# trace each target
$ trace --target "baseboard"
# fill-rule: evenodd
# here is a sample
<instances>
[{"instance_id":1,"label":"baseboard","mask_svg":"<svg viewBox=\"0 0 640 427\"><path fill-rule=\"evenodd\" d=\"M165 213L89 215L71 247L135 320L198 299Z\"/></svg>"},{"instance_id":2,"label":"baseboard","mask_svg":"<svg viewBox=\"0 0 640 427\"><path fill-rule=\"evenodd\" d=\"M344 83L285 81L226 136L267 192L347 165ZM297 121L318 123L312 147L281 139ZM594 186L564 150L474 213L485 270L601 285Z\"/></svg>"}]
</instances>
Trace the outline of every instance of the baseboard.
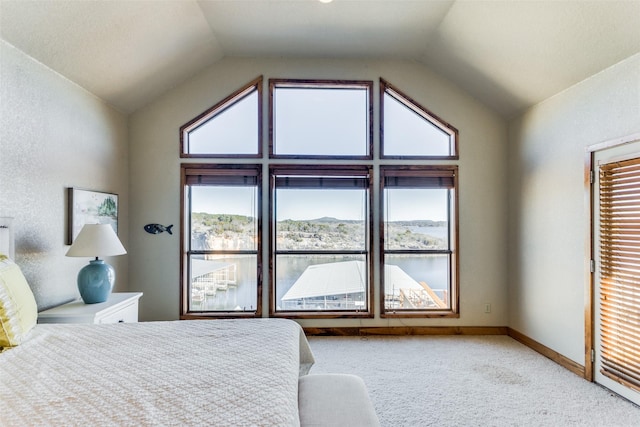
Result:
<instances>
[{"instance_id":1,"label":"baseboard","mask_svg":"<svg viewBox=\"0 0 640 427\"><path fill-rule=\"evenodd\" d=\"M507 335L507 327L447 327L442 327L327 327L323 328L311 327L307 327L303 328L306 335L313 336L348 336L371 335Z\"/></svg>"},{"instance_id":2,"label":"baseboard","mask_svg":"<svg viewBox=\"0 0 640 427\"><path fill-rule=\"evenodd\" d=\"M546 357L557 363L563 367L581 377L586 379L585 372L585 367L538 342L511 328L507 328L507 335Z\"/></svg>"}]
</instances>

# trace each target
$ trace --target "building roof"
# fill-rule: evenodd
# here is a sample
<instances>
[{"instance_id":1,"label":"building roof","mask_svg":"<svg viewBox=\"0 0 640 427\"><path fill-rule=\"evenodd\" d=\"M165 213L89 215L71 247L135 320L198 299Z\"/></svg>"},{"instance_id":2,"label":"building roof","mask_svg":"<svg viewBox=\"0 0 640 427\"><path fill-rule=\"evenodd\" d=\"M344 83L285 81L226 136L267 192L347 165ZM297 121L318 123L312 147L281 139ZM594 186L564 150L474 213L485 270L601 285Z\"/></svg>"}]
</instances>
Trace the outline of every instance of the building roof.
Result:
<instances>
[{"instance_id":1,"label":"building roof","mask_svg":"<svg viewBox=\"0 0 640 427\"><path fill-rule=\"evenodd\" d=\"M353 293L364 292L366 280L366 269L364 261L346 261L342 262L310 265L306 269L294 284L285 294L282 299L283 301L326 296L351 294Z\"/></svg>"},{"instance_id":2,"label":"building roof","mask_svg":"<svg viewBox=\"0 0 640 427\"><path fill-rule=\"evenodd\" d=\"M327 296L350 294L364 292L366 281L366 269L364 261L346 261L341 262L311 265L307 268L293 285L285 294L282 299L283 301ZM385 282L387 289L391 288L395 296L399 295L401 289L412 288L418 290L423 290L422 286L399 267L395 265L386 265L385 272Z\"/></svg>"}]
</instances>

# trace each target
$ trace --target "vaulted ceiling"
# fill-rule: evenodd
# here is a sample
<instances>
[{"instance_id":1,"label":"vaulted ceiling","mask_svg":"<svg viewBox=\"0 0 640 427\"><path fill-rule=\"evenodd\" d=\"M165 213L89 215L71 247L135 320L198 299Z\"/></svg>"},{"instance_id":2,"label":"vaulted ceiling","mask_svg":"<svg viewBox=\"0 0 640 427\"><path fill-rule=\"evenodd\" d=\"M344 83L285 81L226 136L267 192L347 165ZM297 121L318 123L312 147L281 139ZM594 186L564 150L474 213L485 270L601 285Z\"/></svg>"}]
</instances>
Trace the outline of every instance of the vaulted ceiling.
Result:
<instances>
[{"instance_id":1,"label":"vaulted ceiling","mask_svg":"<svg viewBox=\"0 0 640 427\"><path fill-rule=\"evenodd\" d=\"M2 39L126 113L132 112L224 57L361 58L410 60L419 62L453 82L506 118L640 52L640 0L557 1L493 0L335 0L326 4L316 0L98 0L50 0L46 1L0 0L0 35Z\"/></svg>"}]
</instances>

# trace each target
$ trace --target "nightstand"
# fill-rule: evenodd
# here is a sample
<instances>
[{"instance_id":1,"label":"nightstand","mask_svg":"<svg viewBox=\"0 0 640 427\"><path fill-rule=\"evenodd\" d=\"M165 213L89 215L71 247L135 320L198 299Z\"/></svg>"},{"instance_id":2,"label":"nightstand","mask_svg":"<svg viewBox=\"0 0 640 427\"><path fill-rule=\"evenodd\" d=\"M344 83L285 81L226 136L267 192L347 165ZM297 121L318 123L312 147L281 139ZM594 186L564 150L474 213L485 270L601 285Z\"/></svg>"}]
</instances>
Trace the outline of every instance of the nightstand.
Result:
<instances>
[{"instance_id":1,"label":"nightstand","mask_svg":"<svg viewBox=\"0 0 640 427\"><path fill-rule=\"evenodd\" d=\"M93 304L85 304L81 299L74 301L43 311L38 314L38 323L93 323L97 324L114 323L133 323L138 322L138 310L139 299L143 294L139 292L132 293L112 293L106 302Z\"/></svg>"}]
</instances>

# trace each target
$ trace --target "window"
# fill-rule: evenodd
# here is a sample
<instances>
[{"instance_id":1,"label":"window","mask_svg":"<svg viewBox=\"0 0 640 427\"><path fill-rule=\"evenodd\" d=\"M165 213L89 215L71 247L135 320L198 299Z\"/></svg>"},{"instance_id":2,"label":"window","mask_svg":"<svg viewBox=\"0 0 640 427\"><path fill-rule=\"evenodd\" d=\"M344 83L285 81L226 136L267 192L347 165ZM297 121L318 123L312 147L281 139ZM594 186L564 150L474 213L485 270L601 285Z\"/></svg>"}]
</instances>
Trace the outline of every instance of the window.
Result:
<instances>
[{"instance_id":1,"label":"window","mask_svg":"<svg viewBox=\"0 0 640 427\"><path fill-rule=\"evenodd\" d=\"M370 211L369 170L365 167L337 169L325 167L299 168L272 168L271 175L272 189L272 254L274 291L272 301L272 315L285 314L290 317L299 316L306 312L315 312L316 317L321 313L344 313L370 315L371 276L370 271Z\"/></svg>"},{"instance_id":2,"label":"window","mask_svg":"<svg viewBox=\"0 0 640 427\"><path fill-rule=\"evenodd\" d=\"M264 303L269 305L268 316L302 318L374 318L374 307L380 308L380 317L457 317L459 313L458 266L457 165L435 165L432 160L457 160L458 131L388 83L380 79L380 148L373 150L373 81L269 79L269 140L261 150L263 80L258 78L180 128L183 157L208 158L207 162L181 164L183 210L181 248L181 318L262 316L262 281L268 282Z\"/></svg>"},{"instance_id":3,"label":"window","mask_svg":"<svg viewBox=\"0 0 640 427\"><path fill-rule=\"evenodd\" d=\"M381 303L383 316L454 315L457 311L457 263L456 259L457 235L456 194L457 166L433 167L381 167L382 185L381 215L382 219L381 248L382 278L384 299Z\"/></svg>"},{"instance_id":4,"label":"window","mask_svg":"<svg viewBox=\"0 0 640 427\"><path fill-rule=\"evenodd\" d=\"M361 158L371 158L372 111L371 104L372 82L348 81L327 81L281 80L271 79L270 84L270 108L271 118L270 153L272 157L298 157Z\"/></svg>"},{"instance_id":5,"label":"window","mask_svg":"<svg viewBox=\"0 0 640 427\"><path fill-rule=\"evenodd\" d=\"M258 157L261 153L261 108L262 78L258 78L216 105L181 127L180 132L182 151L181 157Z\"/></svg>"},{"instance_id":6,"label":"window","mask_svg":"<svg viewBox=\"0 0 640 427\"><path fill-rule=\"evenodd\" d=\"M381 112L381 158L432 158L457 159L457 130L403 94L397 89L382 79L380 86Z\"/></svg>"},{"instance_id":7,"label":"window","mask_svg":"<svg viewBox=\"0 0 640 427\"><path fill-rule=\"evenodd\" d=\"M183 198L186 208L183 217L183 254L181 267L183 280L182 305L182 317L213 315L254 316L260 314L261 266L259 230L261 221L258 213L260 202L261 167L257 165L212 165L186 164L182 166Z\"/></svg>"}]
</instances>

